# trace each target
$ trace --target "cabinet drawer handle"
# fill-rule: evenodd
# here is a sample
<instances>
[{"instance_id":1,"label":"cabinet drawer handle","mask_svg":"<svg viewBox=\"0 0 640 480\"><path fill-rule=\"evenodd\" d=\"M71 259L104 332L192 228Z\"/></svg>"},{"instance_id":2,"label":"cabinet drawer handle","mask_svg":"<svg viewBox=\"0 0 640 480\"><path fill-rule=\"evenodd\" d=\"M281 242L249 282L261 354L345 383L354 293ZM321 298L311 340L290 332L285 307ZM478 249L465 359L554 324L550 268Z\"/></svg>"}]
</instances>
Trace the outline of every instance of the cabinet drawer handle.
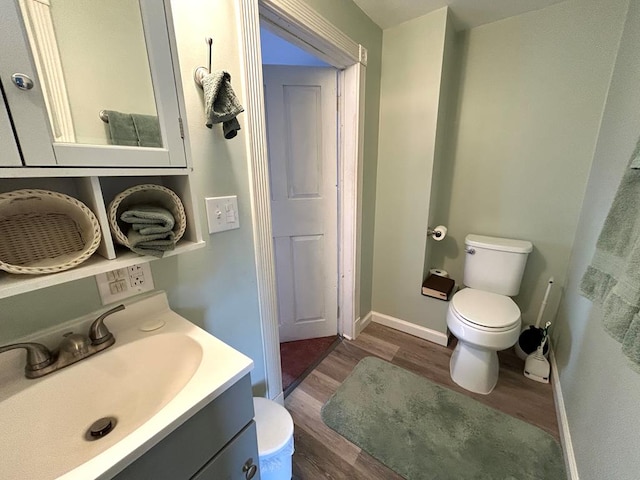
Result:
<instances>
[{"instance_id":1,"label":"cabinet drawer handle","mask_svg":"<svg viewBox=\"0 0 640 480\"><path fill-rule=\"evenodd\" d=\"M254 477L257 472L257 466L253 463L253 459L249 458L245 463L243 466L242 470L245 474L245 479L250 480Z\"/></svg>"}]
</instances>

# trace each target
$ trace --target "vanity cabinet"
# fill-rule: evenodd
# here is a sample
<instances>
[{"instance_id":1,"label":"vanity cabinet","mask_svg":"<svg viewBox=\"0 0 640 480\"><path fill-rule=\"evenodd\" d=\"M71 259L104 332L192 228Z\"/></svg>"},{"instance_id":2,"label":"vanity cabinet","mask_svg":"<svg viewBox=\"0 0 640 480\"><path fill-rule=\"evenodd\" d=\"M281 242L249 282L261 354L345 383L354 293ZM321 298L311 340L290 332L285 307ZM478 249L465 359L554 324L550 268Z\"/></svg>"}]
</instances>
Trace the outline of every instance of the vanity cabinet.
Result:
<instances>
[{"instance_id":1,"label":"vanity cabinet","mask_svg":"<svg viewBox=\"0 0 640 480\"><path fill-rule=\"evenodd\" d=\"M2 23L0 30L0 79L22 157L22 163L13 154L1 156L0 166L51 167L142 167L185 168L189 166L183 127L184 108L178 67L171 54L175 47L169 0L87 0L80 2L72 0L8 0L0 4ZM6 130L6 112L0 112L2 143L9 142ZM109 121L109 111L119 118Z\"/></svg>"},{"instance_id":2,"label":"vanity cabinet","mask_svg":"<svg viewBox=\"0 0 640 480\"><path fill-rule=\"evenodd\" d=\"M117 480L138 480L143 479L166 480L260 480L258 449L250 379L247 375L210 403L113 478Z\"/></svg>"}]
</instances>

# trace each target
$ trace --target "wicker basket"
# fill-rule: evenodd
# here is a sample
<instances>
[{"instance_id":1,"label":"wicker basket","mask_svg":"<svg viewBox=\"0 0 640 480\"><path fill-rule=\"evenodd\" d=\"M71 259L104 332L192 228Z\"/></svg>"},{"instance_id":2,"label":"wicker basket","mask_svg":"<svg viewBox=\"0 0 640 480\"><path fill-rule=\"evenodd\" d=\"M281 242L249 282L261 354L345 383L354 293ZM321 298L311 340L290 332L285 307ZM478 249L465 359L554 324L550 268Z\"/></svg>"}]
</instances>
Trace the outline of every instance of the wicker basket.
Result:
<instances>
[{"instance_id":1,"label":"wicker basket","mask_svg":"<svg viewBox=\"0 0 640 480\"><path fill-rule=\"evenodd\" d=\"M23 274L43 274L59 272L73 268L88 259L97 249L101 240L100 226L95 215L81 201L61 193L44 190L17 190L0 195L0 269L10 273Z\"/></svg>"},{"instance_id":2,"label":"wicker basket","mask_svg":"<svg viewBox=\"0 0 640 480\"><path fill-rule=\"evenodd\" d=\"M116 241L120 244L129 247L128 239L126 235L127 225L119 219L121 214L129 208L134 206L145 205L150 205L164 208L171 212L175 220L175 224L173 230L176 242L182 238L186 229L186 216L183 204L178 196L171 190L163 186L154 184L145 184L132 187L118 194L109 205L108 210L108 214L111 231Z\"/></svg>"}]
</instances>

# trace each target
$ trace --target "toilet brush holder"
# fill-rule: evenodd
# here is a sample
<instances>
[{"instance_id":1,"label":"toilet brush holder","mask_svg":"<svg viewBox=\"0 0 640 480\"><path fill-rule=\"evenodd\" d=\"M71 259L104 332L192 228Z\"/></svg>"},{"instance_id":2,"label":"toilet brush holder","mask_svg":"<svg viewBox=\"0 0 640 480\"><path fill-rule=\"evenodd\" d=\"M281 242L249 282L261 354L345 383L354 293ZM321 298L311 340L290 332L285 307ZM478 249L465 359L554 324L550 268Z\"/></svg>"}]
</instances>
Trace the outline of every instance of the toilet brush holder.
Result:
<instances>
[{"instance_id":1,"label":"toilet brush holder","mask_svg":"<svg viewBox=\"0 0 640 480\"><path fill-rule=\"evenodd\" d=\"M528 356L525 362L524 375L532 380L542 383L549 383L550 371L550 366L542 351L546 343L546 337L544 343L538 347L536 351Z\"/></svg>"},{"instance_id":2,"label":"toilet brush holder","mask_svg":"<svg viewBox=\"0 0 640 480\"><path fill-rule=\"evenodd\" d=\"M534 353L544 337L543 330L545 329L530 325L527 329L523 330L518 341L514 346L515 354L522 360L526 360L528 356ZM548 358L549 350L548 344L546 344L543 352L544 356Z\"/></svg>"},{"instance_id":3,"label":"toilet brush holder","mask_svg":"<svg viewBox=\"0 0 640 480\"><path fill-rule=\"evenodd\" d=\"M543 328L540 325L548 300L551 289L555 279L552 276L548 281L547 286L535 325L530 325L529 328L522 331L518 340L514 347L517 356L524 361L530 354L535 353L536 349L541 343L546 335L545 329L548 328L548 325ZM548 346L547 344L543 352L545 356L548 356Z\"/></svg>"}]
</instances>

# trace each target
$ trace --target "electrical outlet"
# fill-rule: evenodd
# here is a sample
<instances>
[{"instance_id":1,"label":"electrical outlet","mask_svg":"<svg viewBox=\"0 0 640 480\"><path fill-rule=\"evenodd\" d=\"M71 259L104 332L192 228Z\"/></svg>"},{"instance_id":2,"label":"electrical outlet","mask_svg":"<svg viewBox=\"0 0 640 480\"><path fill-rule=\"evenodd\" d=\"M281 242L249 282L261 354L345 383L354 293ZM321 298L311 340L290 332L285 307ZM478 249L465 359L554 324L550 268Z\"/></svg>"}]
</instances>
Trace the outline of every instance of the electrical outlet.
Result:
<instances>
[{"instance_id":1,"label":"electrical outlet","mask_svg":"<svg viewBox=\"0 0 640 480\"><path fill-rule=\"evenodd\" d=\"M140 287L141 288L145 286L145 274L144 270L141 265L130 266L127 270L129 279L129 283L132 288ZM149 264L144 264L147 266ZM150 271L149 276L150 278Z\"/></svg>"},{"instance_id":2,"label":"electrical outlet","mask_svg":"<svg viewBox=\"0 0 640 480\"><path fill-rule=\"evenodd\" d=\"M101 274L95 276L101 298L104 306L138 294L149 291L154 289L153 281L149 262L115 270Z\"/></svg>"}]
</instances>

